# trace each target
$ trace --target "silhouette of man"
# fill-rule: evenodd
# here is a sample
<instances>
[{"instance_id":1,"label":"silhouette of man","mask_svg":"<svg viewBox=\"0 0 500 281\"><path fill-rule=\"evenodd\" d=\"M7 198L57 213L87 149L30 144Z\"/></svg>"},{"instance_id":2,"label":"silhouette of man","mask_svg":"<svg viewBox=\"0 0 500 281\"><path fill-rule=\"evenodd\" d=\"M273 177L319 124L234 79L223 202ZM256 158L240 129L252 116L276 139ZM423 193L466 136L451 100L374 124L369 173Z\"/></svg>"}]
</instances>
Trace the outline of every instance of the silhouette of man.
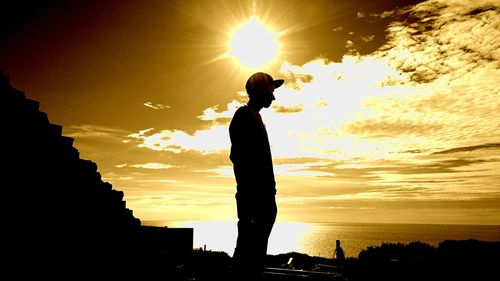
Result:
<instances>
[{"instance_id":1,"label":"silhouette of man","mask_svg":"<svg viewBox=\"0 0 500 281\"><path fill-rule=\"evenodd\" d=\"M282 85L284 80L275 80L267 73L257 72L248 79L245 86L249 99L248 104L237 109L234 115L229 128L231 143L230 158L232 162L237 185L236 199L238 220L238 236L235 251L234 251L230 276L232 280L259 280L267 253L268 239L277 215L277 208L275 199L276 191L271 152L266 129L259 112L263 108L269 108L274 98L274 90Z\"/></svg>"},{"instance_id":2,"label":"silhouette of man","mask_svg":"<svg viewBox=\"0 0 500 281\"><path fill-rule=\"evenodd\" d=\"M343 260L345 259L345 255L344 251L341 246L340 244L340 240L336 240L336 247L334 251L334 258L336 257L337 260Z\"/></svg>"}]
</instances>

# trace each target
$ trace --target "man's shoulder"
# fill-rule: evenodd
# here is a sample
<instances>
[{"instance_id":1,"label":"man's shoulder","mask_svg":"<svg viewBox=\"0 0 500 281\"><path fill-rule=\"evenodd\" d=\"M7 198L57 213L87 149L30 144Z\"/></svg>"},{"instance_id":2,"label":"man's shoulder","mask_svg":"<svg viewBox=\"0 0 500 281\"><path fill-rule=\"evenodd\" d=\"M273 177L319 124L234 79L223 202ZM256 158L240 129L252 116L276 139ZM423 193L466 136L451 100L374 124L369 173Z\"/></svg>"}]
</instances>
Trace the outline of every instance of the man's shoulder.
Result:
<instances>
[{"instance_id":1,"label":"man's shoulder","mask_svg":"<svg viewBox=\"0 0 500 281\"><path fill-rule=\"evenodd\" d=\"M239 107L234 114L234 115L230 123L230 130L235 127L247 127L249 124L253 123L255 118L253 113L251 109L246 105Z\"/></svg>"},{"instance_id":2,"label":"man's shoulder","mask_svg":"<svg viewBox=\"0 0 500 281\"><path fill-rule=\"evenodd\" d=\"M236 114L247 114L251 111L249 111L249 107L246 105L242 105L244 106L240 106L239 109L238 107L235 113Z\"/></svg>"},{"instance_id":3,"label":"man's shoulder","mask_svg":"<svg viewBox=\"0 0 500 281\"><path fill-rule=\"evenodd\" d=\"M236 110L236 111L233 118L239 119L243 118L244 119L249 118L252 114L252 113L249 107L245 105L240 107Z\"/></svg>"},{"instance_id":4,"label":"man's shoulder","mask_svg":"<svg viewBox=\"0 0 500 281\"><path fill-rule=\"evenodd\" d=\"M245 120L245 117L243 116L247 115L246 110L245 108L248 106L242 106L238 108L237 108L230 123L230 128L237 124L241 123L244 118Z\"/></svg>"}]
</instances>

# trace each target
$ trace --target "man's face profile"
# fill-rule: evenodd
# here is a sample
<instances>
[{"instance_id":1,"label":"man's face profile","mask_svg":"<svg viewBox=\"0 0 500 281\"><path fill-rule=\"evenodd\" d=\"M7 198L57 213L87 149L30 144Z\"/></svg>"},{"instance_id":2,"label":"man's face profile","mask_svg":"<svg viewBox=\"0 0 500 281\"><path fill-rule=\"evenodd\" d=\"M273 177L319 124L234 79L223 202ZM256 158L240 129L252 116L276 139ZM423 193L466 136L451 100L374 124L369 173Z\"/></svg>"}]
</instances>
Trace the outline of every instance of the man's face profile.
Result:
<instances>
[{"instance_id":1,"label":"man's face profile","mask_svg":"<svg viewBox=\"0 0 500 281\"><path fill-rule=\"evenodd\" d=\"M261 83L258 88L258 89L255 93L251 98L252 99L253 99L265 108L269 108L272 103L273 100L275 100L274 91L274 85L271 83Z\"/></svg>"}]
</instances>

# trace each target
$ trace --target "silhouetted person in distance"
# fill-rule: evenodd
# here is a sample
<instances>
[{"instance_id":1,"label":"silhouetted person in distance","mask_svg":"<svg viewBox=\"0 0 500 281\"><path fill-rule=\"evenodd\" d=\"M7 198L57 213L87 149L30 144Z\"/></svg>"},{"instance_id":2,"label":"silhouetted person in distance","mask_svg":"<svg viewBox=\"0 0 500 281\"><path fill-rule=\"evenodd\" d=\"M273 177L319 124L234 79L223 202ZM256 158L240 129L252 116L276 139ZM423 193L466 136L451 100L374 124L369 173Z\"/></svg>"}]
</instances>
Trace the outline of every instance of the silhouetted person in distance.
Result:
<instances>
[{"instance_id":1,"label":"silhouetted person in distance","mask_svg":"<svg viewBox=\"0 0 500 281\"><path fill-rule=\"evenodd\" d=\"M237 109L234 115L229 128L231 143L230 158L232 162L237 185L236 199L238 220L238 236L235 250L233 256L231 271L231 280L260 280L267 252L268 239L277 215L277 208L275 199L276 191L271 152L266 129L259 112L262 108L269 108L274 98L274 90L282 85L284 80L274 80L268 73L257 72L248 79L245 86L249 99L248 104Z\"/></svg>"},{"instance_id":2,"label":"silhouetted person in distance","mask_svg":"<svg viewBox=\"0 0 500 281\"><path fill-rule=\"evenodd\" d=\"M334 251L334 258L336 258L338 260L343 260L345 259L345 255L344 251L341 246L340 244L340 240L336 240L336 247Z\"/></svg>"}]
</instances>

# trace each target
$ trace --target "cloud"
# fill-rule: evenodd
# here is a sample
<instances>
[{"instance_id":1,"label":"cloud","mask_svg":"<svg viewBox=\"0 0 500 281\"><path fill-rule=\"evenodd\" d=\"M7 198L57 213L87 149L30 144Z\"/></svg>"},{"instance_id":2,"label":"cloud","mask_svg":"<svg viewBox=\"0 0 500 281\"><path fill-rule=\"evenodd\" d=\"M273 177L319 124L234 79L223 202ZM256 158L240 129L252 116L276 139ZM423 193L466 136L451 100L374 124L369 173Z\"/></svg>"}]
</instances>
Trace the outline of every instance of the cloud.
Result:
<instances>
[{"instance_id":1,"label":"cloud","mask_svg":"<svg viewBox=\"0 0 500 281\"><path fill-rule=\"evenodd\" d=\"M316 160L310 162L292 163L274 164L274 169L277 176L312 177L331 176L331 173L318 170L311 169L311 167L319 167L323 166L327 162L322 162L318 159L314 159Z\"/></svg>"},{"instance_id":2,"label":"cloud","mask_svg":"<svg viewBox=\"0 0 500 281\"><path fill-rule=\"evenodd\" d=\"M112 139L121 138L125 135L127 135L131 132L121 129L92 124L84 124L82 125L73 125L64 128L64 135L69 137L78 138L92 139L109 138L114 138Z\"/></svg>"},{"instance_id":3,"label":"cloud","mask_svg":"<svg viewBox=\"0 0 500 281\"><path fill-rule=\"evenodd\" d=\"M360 18L379 18L380 16L380 14L376 13L367 13L360 11L357 12L357 17Z\"/></svg>"},{"instance_id":4,"label":"cloud","mask_svg":"<svg viewBox=\"0 0 500 281\"><path fill-rule=\"evenodd\" d=\"M414 6L378 14L359 12L358 17L373 18L378 17L392 20L387 29L388 42L375 52L364 56L351 52L338 61L316 59L300 65L283 62L279 73L287 82L277 90L273 110L262 110L261 114L268 130L281 196L288 206L322 206L326 209L367 207L380 208L387 202L398 208L404 208L406 203L420 210L425 202L433 202L436 208L448 206L454 202L482 202L486 200L498 201L498 175L500 160L494 154L500 142L500 101L499 96L500 78L500 8L496 1L427 1ZM198 118L206 122L203 128L191 133L175 129L163 130L147 129L128 135L128 140L145 149L174 152L180 155L226 155L229 148L228 124L236 109L245 103L241 96L224 106L217 105L206 108ZM208 178L226 179L230 187L232 174L229 164L220 159L208 166L194 168L189 172L206 173ZM367 35L360 40L371 41L373 35Z\"/></svg>"},{"instance_id":5,"label":"cloud","mask_svg":"<svg viewBox=\"0 0 500 281\"><path fill-rule=\"evenodd\" d=\"M490 1L426 1L409 10L402 10L398 17L402 20L393 23L389 28L388 42L381 53L385 56L390 57L393 65L407 73L411 81L422 83L430 82L442 76L448 76L449 80L462 79L462 75L475 69L487 67L487 66L497 68L500 57L500 52L498 48L500 44L500 35L498 14L500 10L497 3ZM493 75L494 71L488 74Z\"/></svg>"},{"instance_id":6,"label":"cloud","mask_svg":"<svg viewBox=\"0 0 500 281\"><path fill-rule=\"evenodd\" d=\"M309 157L339 159L349 159L357 157L405 157L399 151L447 149L458 146L476 145L492 138L500 139L498 128L500 121L498 91L500 36L498 27L500 23L499 10L493 1L474 2L466 1L426 1L415 6L379 14L358 13L359 17L389 16L395 20L388 27L388 42L376 52L363 56L346 54L340 63L318 59L302 65L283 64L280 71L286 80L285 86L277 90L274 112L261 111L268 130L275 157ZM205 153L217 152L229 148L227 125L235 111L243 102L234 100L223 109L218 106L208 107L198 118L212 123L211 127L190 134L177 130L166 130L153 134L148 133L131 134L130 137L143 141L139 146L155 150L165 150L179 153L184 150L196 150Z\"/></svg>"},{"instance_id":7,"label":"cloud","mask_svg":"<svg viewBox=\"0 0 500 281\"><path fill-rule=\"evenodd\" d=\"M495 198L499 197L496 172L500 163L500 158L485 159L480 155L475 155L467 159L456 159L436 158L431 155L416 159L412 158L401 160L379 160L375 161L365 160L349 164L350 161L338 161L309 166L306 170L321 172L327 178L330 185L329 192L317 187L315 193L301 191L290 197L307 194L311 199L322 200L373 200L377 201L394 200L476 200L490 198Z\"/></svg>"},{"instance_id":8,"label":"cloud","mask_svg":"<svg viewBox=\"0 0 500 281\"><path fill-rule=\"evenodd\" d=\"M203 111L202 115L198 116L199 119L205 121L213 121L214 123L223 124L228 124L237 108L242 105L242 103L238 101L234 100L232 102L228 104L225 111L219 112L218 111L218 105L211 107L208 108Z\"/></svg>"},{"instance_id":9,"label":"cloud","mask_svg":"<svg viewBox=\"0 0 500 281\"><path fill-rule=\"evenodd\" d=\"M277 105L273 105L273 110L274 108L275 112L287 114L293 113L297 113L302 111L303 109L301 105L297 105L288 107L284 106Z\"/></svg>"},{"instance_id":10,"label":"cloud","mask_svg":"<svg viewBox=\"0 0 500 281\"><path fill-rule=\"evenodd\" d=\"M181 184L182 182L177 180L167 179L152 179L148 180L138 180L138 182L145 183L160 183L177 184Z\"/></svg>"},{"instance_id":11,"label":"cloud","mask_svg":"<svg viewBox=\"0 0 500 281\"><path fill-rule=\"evenodd\" d=\"M365 36L361 36L360 39L364 42L366 43L369 42L373 41L375 39L375 35L367 35Z\"/></svg>"},{"instance_id":12,"label":"cloud","mask_svg":"<svg viewBox=\"0 0 500 281\"><path fill-rule=\"evenodd\" d=\"M151 102L146 102L142 104L145 106L156 110L167 109L171 108L170 106L161 104L158 103L154 104Z\"/></svg>"},{"instance_id":13,"label":"cloud","mask_svg":"<svg viewBox=\"0 0 500 281\"><path fill-rule=\"evenodd\" d=\"M490 144L486 144L473 146L461 147L436 152L433 154L449 154L463 152L467 152L479 150L483 150L485 149L490 150L500 149L500 143L492 143Z\"/></svg>"},{"instance_id":14,"label":"cloud","mask_svg":"<svg viewBox=\"0 0 500 281\"><path fill-rule=\"evenodd\" d=\"M176 166L167 164L159 163L146 163L144 164L132 164L134 165L128 164L120 164L115 166L115 167L120 168L129 167L147 169L155 169L153 170L162 169L168 169L173 168Z\"/></svg>"},{"instance_id":15,"label":"cloud","mask_svg":"<svg viewBox=\"0 0 500 281\"><path fill-rule=\"evenodd\" d=\"M345 48L351 51L355 51L355 45L353 41L349 40L347 40L345 44Z\"/></svg>"},{"instance_id":16,"label":"cloud","mask_svg":"<svg viewBox=\"0 0 500 281\"><path fill-rule=\"evenodd\" d=\"M392 138L400 136L415 135L425 135L432 134L441 129L444 125L437 123L436 124L419 122L418 120L404 119L394 119L392 120L385 117L382 117L378 119L368 119L356 120L343 126L342 130L347 133L368 138Z\"/></svg>"},{"instance_id":17,"label":"cloud","mask_svg":"<svg viewBox=\"0 0 500 281\"><path fill-rule=\"evenodd\" d=\"M282 69L281 73L286 79L286 87L293 88L291 89L299 90L301 89L303 84L306 83L310 83L314 78L312 75L305 73L301 71L300 67L294 66L285 62L285 67L282 67Z\"/></svg>"},{"instance_id":18,"label":"cloud","mask_svg":"<svg viewBox=\"0 0 500 281\"><path fill-rule=\"evenodd\" d=\"M205 130L197 130L192 135L180 130L164 130L153 134L154 128L138 131L140 132L128 135L129 140L135 140L141 142L137 145L142 148L145 148L157 151L168 151L178 153L189 150L195 150L204 153L209 153L218 152L224 150L228 150L230 146L228 138L228 125L217 125Z\"/></svg>"}]
</instances>

